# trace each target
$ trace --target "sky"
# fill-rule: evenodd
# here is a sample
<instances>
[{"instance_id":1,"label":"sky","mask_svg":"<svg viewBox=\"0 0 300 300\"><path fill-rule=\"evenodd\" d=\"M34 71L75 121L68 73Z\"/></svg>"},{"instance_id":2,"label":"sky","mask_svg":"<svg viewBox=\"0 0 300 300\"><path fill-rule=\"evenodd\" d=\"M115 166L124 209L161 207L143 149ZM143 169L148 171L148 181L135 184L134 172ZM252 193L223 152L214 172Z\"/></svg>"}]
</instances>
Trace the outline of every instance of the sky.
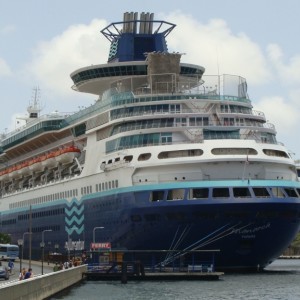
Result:
<instances>
[{"instance_id":1,"label":"sky","mask_svg":"<svg viewBox=\"0 0 300 300\"><path fill-rule=\"evenodd\" d=\"M298 131L298 117L300 113L300 0L216 0L162 1L154 0L145 2L138 0L87 0L83 1L73 0L0 0L0 89L1 93L0 134L14 130L18 125L17 119L27 114L26 108L32 100L34 88L39 87L39 99L43 115L56 111L67 113L75 112L94 103L97 96L75 92L72 88L73 83L69 75L77 69L94 64L107 63L109 42L99 31L112 22L123 21L123 12L153 12L156 20L164 20L178 25L167 38L168 51L185 53L181 61L205 67L207 75L226 74L239 75L247 79L248 91L254 110L264 112L269 123L275 124L278 142L283 143L294 156L295 161L300 159L300 140Z\"/></svg>"}]
</instances>

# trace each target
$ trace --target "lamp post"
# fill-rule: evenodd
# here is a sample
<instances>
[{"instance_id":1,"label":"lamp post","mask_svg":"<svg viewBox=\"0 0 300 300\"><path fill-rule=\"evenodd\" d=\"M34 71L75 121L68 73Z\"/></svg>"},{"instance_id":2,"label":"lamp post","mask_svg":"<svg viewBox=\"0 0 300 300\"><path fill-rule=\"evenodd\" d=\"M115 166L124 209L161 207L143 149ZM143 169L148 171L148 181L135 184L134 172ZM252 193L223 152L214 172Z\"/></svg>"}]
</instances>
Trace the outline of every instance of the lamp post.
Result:
<instances>
[{"instance_id":1,"label":"lamp post","mask_svg":"<svg viewBox=\"0 0 300 300\"><path fill-rule=\"evenodd\" d=\"M23 244L23 239L18 239L19 253L21 253L19 254L24 253L22 252ZM22 271L22 256L20 255L20 274Z\"/></svg>"},{"instance_id":2,"label":"lamp post","mask_svg":"<svg viewBox=\"0 0 300 300\"><path fill-rule=\"evenodd\" d=\"M43 274L43 270L44 254L44 250L45 246L44 239L44 233L47 232L51 232L52 230L53 229L50 229L42 231L42 243L41 241L40 246L42 250L42 276Z\"/></svg>"},{"instance_id":3,"label":"lamp post","mask_svg":"<svg viewBox=\"0 0 300 300\"><path fill-rule=\"evenodd\" d=\"M95 243L95 231L98 229L104 229L104 227L94 227L93 230L93 243Z\"/></svg>"},{"instance_id":4,"label":"lamp post","mask_svg":"<svg viewBox=\"0 0 300 300\"><path fill-rule=\"evenodd\" d=\"M70 234L67 230L68 234L67 248L68 252L68 261L70 261L70 253L71 243L70 238ZM75 226L71 228L68 230L72 230L71 235L73 232L73 230L77 230L77 227Z\"/></svg>"},{"instance_id":5,"label":"lamp post","mask_svg":"<svg viewBox=\"0 0 300 300\"><path fill-rule=\"evenodd\" d=\"M22 248L21 259L23 260L24 245L25 239L25 235L30 234L32 233L28 232L24 232L22 238L23 243Z\"/></svg>"},{"instance_id":6,"label":"lamp post","mask_svg":"<svg viewBox=\"0 0 300 300\"><path fill-rule=\"evenodd\" d=\"M75 241L73 245L74 254L73 259L75 264L75 257L77 248L77 244Z\"/></svg>"}]
</instances>

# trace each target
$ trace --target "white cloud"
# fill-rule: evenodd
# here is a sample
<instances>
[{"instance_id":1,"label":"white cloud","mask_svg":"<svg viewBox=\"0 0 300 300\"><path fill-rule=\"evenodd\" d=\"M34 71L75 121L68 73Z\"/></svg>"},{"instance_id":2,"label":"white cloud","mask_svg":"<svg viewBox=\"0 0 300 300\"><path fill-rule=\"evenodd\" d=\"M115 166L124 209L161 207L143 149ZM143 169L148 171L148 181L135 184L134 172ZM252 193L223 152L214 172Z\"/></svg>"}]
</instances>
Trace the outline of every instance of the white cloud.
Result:
<instances>
[{"instance_id":1,"label":"white cloud","mask_svg":"<svg viewBox=\"0 0 300 300\"><path fill-rule=\"evenodd\" d=\"M240 75L246 78L249 83L254 84L263 84L267 82L271 79L271 74L267 66L266 60L262 51L259 46L243 33L236 34L232 33L225 21L220 19L214 19L205 25L189 16L178 11L166 16L166 20L176 20L177 27L173 31L168 40L169 51L173 51L186 52L187 54L183 59L184 61L203 65L206 69L206 73L210 75L218 74L227 74Z\"/></svg>"},{"instance_id":2,"label":"white cloud","mask_svg":"<svg viewBox=\"0 0 300 300\"><path fill-rule=\"evenodd\" d=\"M0 77L11 76L12 74L12 72L9 66L6 62L5 60L0 57Z\"/></svg>"},{"instance_id":3,"label":"white cloud","mask_svg":"<svg viewBox=\"0 0 300 300\"><path fill-rule=\"evenodd\" d=\"M294 55L293 57L289 58L287 63L285 63L284 58L285 60L284 54L282 50L279 45L275 44L270 44L267 49L268 56L274 68L276 69L278 77L282 82L284 84L288 86L298 85L299 87L300 81L300 54Z\"/></svg>"},{"instance_id":4,"label":"white cloud","mask_svg":"<svg viewBox=\"0 0 300 300\"><path fill-rule=\"evenodd\" d=\"M268 121L273 124L280 124L280 130L281 134L285 133L292 128L294 128L299 123L298 118L299 114L295 109L293 105L292 105L280 96L275 96L271 97L264 97L256 104L254 109L264 112Z\"/></svg>"},{"instance_id":5,"label":"white cloud","mask_svg":"<svg viewBox=\"0 0 300 300\"><path fill-rule=\"evenodd\" d=\"M0 29L0 34L2 35L6 35L10 34L15 31L15 26L13 25L7 25L1 28Z\"/></svg>"},{"instance_id":6,"label":"white cloud","mask_svg":"<svg viewBox=\"0 0 300 300\"><path fill-rule=\"evenodd\" d=\"M45 88L55 92L59 95L69 95L74 93L70 88L73 84L69 74L77 69L83 67L93 64L103 63L107 60L109 43L103 38L99 32L106 24L104 20L93 20L89 25L80 24L71 26L60 35L55 37L49 41L44 41L39 43L33 53L33 60L26 68L26 73L32 76L29 80L34 80Z\"/></svg>"}]
</instances>

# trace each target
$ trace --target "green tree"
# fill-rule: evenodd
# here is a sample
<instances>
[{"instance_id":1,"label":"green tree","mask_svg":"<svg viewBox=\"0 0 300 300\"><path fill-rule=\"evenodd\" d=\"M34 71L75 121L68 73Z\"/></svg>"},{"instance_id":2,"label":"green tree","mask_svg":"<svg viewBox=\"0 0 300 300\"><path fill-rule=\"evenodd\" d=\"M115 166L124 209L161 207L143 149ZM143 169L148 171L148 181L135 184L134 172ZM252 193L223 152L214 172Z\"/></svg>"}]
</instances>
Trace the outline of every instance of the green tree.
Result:
<instances>
[{"instance_id":1,"label":"green tree","mask_svg":"<svg viewBox=\"0 0 300 300\"><path fill-rule=\"evenodd\" d=\"M5 243L3 244L8 243L12 242L11 241L11 239L10 235L3 233L0 232L0 243Z\"/></svg>"}]
</instances>

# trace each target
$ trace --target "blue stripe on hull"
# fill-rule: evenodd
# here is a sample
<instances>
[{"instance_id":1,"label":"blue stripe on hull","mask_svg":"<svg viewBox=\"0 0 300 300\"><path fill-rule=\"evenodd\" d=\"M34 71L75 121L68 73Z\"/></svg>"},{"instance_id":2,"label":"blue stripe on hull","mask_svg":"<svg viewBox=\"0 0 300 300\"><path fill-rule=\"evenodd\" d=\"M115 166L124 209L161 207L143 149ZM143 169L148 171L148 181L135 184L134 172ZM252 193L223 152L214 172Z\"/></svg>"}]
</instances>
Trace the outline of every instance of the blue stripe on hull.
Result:
<instances>
[{"instance_id":1,"label":"blue stripe on hull","mask_svg":"<svg viewBox=\"0 0 300 300\"><path fill-rule=\"evenodd\" d=\"M38 249L41 238L41 232L50 227L54 232L47 232L46 238L54 244L58 242L61 251L69 235L70 239L85 241L85 248L89 250L89 245L92 241L94 228L103 225L104 229L96 231L96 241L111 242L113 248L118 247L141 250L176 250L185 251L190 250L217 249L221 251L215 256L216 267L220 269L254 269L265 266L278 257L291 242L299 230L300 218L300 198L247 198L237 199L232 198L220 199L163 201L149 202L149 191L133 191L135 192L117 193L100 193L87 196L80 201L74 199L70 204L65 201L54 201L51 206L43 207L39 206L33 207L33 213L38 216L32 218L33 235L32 240L32 247ZM12 237L17 239L28 230L28 211L24 212L17 211L9 216L17 219L17 226L9 226ZM44 215L51 208L52 215ZM19 218L26 213L27 218Z\"/></svg>"}]
</instances>

